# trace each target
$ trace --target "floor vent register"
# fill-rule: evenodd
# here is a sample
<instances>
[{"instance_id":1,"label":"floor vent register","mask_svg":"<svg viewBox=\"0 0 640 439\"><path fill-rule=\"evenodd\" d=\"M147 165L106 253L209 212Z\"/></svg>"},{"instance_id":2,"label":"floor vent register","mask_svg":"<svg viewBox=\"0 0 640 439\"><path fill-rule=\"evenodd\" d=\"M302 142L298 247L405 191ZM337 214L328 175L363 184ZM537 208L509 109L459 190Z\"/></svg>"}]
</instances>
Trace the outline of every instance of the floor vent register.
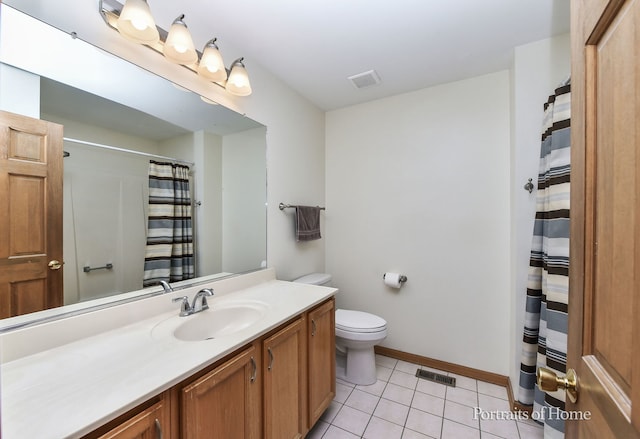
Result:
<instances>
[{"instance_id":1,"label":"floor vent register","mask_svg":"<svg viewBox=\"0 0 640 439\"><path fill-rule=\"evenodd\" d=\"M416 373L416 377L423 379L450 386L455 388L456 384L456 378L440 374L426 370L422 369L418 369Z\"/></svg>"}]
</instances>

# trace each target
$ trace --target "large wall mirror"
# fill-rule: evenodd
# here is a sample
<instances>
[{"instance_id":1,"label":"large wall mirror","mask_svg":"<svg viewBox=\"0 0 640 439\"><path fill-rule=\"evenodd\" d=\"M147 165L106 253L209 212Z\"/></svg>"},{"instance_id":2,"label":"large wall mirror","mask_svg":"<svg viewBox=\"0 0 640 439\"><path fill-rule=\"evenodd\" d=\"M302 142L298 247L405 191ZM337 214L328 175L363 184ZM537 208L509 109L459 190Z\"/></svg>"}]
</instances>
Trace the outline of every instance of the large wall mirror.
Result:
<instances>
[{"instance_id":1,"label":"large wall mirror","mask_svg":"<svg viewBox=\"0 0 640 439\"><path fill-rule=\"evenodd\" d=\"M148 172L150 160L179 162L189 166L192 192L196 264L196 279L183 285L216 277L256 270L266 265L266 126L174 85L170 82L4 4L1 11L0 66L0 108L64 125L64 298L65 308L76 311L99 304L107 306L123 298L139 297L161 291L158 286L143 288L143 279L148 209ZM45 315L57 315L49 310Z\"/></svg>"}]
</instances>

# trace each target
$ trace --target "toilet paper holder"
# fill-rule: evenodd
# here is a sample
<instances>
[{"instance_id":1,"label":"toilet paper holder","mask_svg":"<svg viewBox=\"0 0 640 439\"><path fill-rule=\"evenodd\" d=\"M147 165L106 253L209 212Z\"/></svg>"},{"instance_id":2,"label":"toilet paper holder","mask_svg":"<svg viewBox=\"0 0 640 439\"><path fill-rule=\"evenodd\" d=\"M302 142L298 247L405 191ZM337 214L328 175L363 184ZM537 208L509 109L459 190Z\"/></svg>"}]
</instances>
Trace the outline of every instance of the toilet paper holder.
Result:
<instances>
[{"instance_id":1,"label":"toilet paper holder","mask_svg":"<svg viewBox=\"0 0 640 439\"><path fill-rule=\"evenodd\" d=\"M407 282L407 276L403 275L400 275L399 280L399 282L403 283ZM384 273L383 276L383 281L386 277L386 273Z\"/></svg>"}]
</instances>

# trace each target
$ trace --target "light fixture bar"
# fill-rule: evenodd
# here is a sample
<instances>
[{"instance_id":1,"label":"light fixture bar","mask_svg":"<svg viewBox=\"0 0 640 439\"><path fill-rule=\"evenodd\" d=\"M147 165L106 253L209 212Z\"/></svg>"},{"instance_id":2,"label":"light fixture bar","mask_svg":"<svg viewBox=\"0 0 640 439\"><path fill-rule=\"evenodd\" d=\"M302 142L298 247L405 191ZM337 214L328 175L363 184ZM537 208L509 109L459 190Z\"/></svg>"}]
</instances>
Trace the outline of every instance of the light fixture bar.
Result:
<instances>
[{"instance_id":1,"label":"light fixture bar","mask_svg":"<svg viewBox=\"0 0 640 439\"><path fill-rule=\"evenodd\" d=\"M112 29L118 32L117 21L124 6L116 0L99 0L99 12L106 24ZM159 36L159 41L151 44L142 44L147 47L164 56L164 47L167 40L168 32L160 27L156 26ZM202 58L203 53L196 49L197 58L195 62L191 64L178 64L188 69L198 75L199 62ZM224 85L219 82L215 82L208 80L206 81L224 89L231 94L239 95L227 89ZM225 67L226 78L230 76L233 65L228 69ZM240 60L240 64L244 71L244 66ZM249 94L251 89L249 85ZM247 83L248 85L248 76ZM235 64L237 60L233 64Z\"/></svg>"}]
</instances>

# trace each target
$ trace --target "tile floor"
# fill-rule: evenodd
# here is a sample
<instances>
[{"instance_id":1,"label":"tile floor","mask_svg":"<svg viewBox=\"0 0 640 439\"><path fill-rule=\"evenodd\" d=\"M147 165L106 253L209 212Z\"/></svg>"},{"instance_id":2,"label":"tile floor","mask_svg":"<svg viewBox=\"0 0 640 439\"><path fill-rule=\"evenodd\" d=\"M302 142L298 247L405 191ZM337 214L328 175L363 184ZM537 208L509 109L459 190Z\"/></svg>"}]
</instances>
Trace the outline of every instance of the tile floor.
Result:
<instances>
[{"instance_id":1,"label":"tile floor","mask_svg":"<svg viewBox=\"0 0 640 439\"><path fill-rule=\"evenodd\" d=\"M355 386L338 379L336 387L336 398L307 436L308 439L348 439L355 438L388 439L414 439L423 438L464 439L468 438L483 439L535 439L544 437L542 427L530 420L488 419L500 416L479 416L477 411L481 409L489 413L503 413L509 410L507 391L504 387L424 367L429 370L456 377L456 388L415 377L416 371L420 366L403 361L376 355L378 381L370 386Z\"/></svg>"}]
</instances>

